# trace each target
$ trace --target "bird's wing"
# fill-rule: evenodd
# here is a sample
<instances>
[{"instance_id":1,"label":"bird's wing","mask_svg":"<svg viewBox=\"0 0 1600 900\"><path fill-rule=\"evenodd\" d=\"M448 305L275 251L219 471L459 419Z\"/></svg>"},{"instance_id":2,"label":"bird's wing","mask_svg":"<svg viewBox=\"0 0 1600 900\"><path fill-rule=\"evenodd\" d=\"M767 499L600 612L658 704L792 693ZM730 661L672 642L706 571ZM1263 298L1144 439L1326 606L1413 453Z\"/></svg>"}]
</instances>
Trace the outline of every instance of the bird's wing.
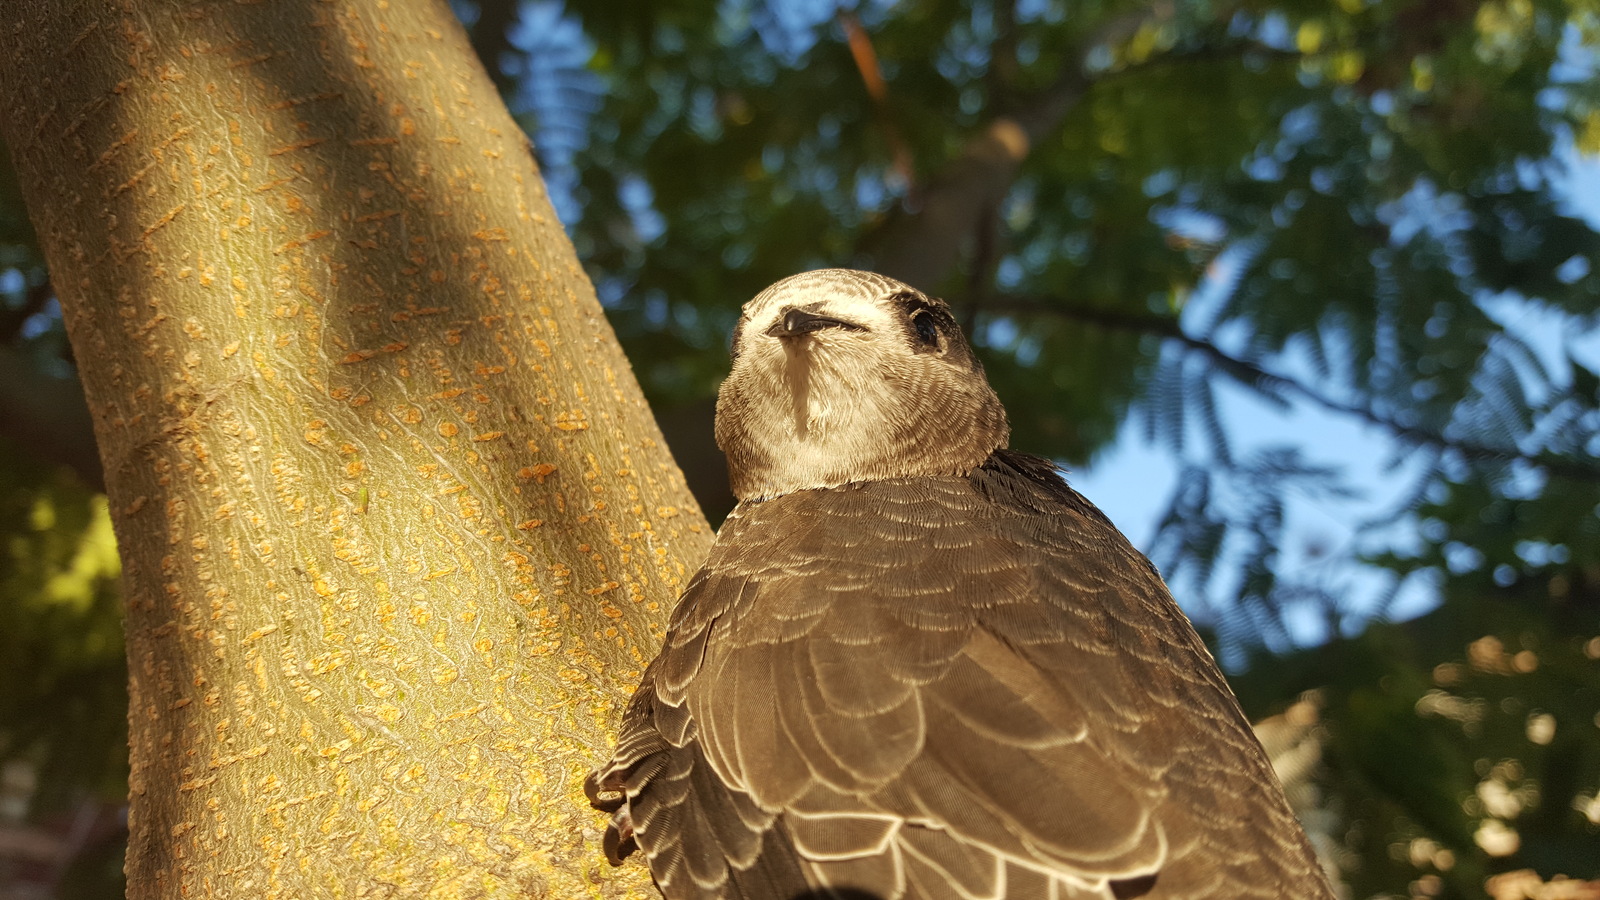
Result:
<instances>
[{"instance_id":1,"label":"bird's wing","mask_svg":"<svg viewBox=\"0 0 1600 900\"><path fill-rule=\"evenodd\" d=\"M649 708L630 715L619 756L634 742L630 774L633 826L657 876L697 888L667 897L742 896L734 882L779 851L770 867L823 888L860 890L877 897L1317 897L1318 876L1262 754L1208 655L1147 564L1089 504L1026 459L1007 455L968 479L884 481L838 490L802 492L740 509L675 613L667 644L640 690ZM673 825L642 828L640 811L672 807ZM686 799L709 767L715 800ZM710 824L720 814L743 830Z\"/></svg>"}]
</instances>

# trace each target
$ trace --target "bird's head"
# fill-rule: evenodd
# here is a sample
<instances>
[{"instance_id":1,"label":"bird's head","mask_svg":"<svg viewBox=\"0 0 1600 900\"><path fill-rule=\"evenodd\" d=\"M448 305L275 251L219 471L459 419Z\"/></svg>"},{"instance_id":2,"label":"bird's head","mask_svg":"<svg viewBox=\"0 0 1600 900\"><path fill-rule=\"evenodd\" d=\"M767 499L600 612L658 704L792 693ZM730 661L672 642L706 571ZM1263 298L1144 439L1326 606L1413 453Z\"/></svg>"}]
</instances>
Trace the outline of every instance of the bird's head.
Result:
<instances>
[{"instance_id":1,"label":"bird's head","mask_svg":"<svg viewBox=\"0 0 1600 900\"><path fill-rule=\"evenodd\" d=\"M732 371L720 388L715 437L728 457L732 490L740 499L770 498L798 490L909 476L968 474L1007 442L1008 428L1005 413L946 304L892 278L843 268L807 272L777 282L745 305L734 337Z\"/></svg>"}]
</instances>

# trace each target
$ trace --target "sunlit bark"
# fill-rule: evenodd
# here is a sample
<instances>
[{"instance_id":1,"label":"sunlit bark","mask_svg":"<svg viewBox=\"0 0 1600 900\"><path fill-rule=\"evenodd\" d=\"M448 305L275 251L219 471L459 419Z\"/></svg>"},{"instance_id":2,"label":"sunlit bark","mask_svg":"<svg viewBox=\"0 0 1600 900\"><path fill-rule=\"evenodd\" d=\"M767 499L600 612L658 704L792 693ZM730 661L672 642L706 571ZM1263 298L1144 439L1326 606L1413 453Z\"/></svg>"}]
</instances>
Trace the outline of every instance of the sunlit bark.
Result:
<instances>
[{"instance_id":1,"label":"sunlit bark","mask_svg":"<svg viewBox=\"0 0 1600 900\"><path fill-rule=\"evenodd\" d=\"M123 558L132 700L131 896L613 896L641 886L638 866L613 879L589 839L599 821L582 803L580 776L602 751L617 706L653 648L666 607L710 540L548 201L525 144L442 0L238 3L42 2L11 5L0 39L0 93L5 129L62 303L95 425Z\"/></svg>"}]
</instances>

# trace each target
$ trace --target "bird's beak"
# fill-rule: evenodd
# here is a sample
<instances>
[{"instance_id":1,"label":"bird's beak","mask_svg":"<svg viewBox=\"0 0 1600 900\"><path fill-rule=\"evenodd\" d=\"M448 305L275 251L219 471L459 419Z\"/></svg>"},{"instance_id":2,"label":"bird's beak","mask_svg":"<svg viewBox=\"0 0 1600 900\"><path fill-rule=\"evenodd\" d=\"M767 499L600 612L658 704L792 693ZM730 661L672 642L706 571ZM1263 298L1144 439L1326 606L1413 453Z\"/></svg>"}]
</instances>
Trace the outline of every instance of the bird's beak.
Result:
<instances>
[{"instance_id":1,"label":"bird's beak","mask_svg":"<svg viewBox=\"0 0 1600 900\"><path fill-rule=\"evenodd\" d=\"M858 331L865 330L863 326L840 319L812 312L799 308L789 308L777 322L766 330L765 335L780 338L787 338L800 336L831 328L840 328L845 330Z\"/></svg>"}]
</instances>

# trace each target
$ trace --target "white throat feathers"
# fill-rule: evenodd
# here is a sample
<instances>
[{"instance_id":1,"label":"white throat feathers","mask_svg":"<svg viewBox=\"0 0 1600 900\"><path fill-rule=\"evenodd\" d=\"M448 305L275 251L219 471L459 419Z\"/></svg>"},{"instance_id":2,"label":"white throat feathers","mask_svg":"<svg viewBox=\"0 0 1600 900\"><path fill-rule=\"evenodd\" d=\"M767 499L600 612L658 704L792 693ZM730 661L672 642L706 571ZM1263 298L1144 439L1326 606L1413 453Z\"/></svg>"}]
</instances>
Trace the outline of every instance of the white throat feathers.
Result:
<instances>
[{"instance_id":1,"label":"white throat feathers","mask_svg":"<svg viewBox=\"0 0 1600 900\"><path fill-rule=\"evenodd\" d=\"M718 393L716 440L728 457L732 490L741 500L767 499L795 491L908 476L967 475L1006 443L1009 432L1005 414L946 304L882 274L844 269L822 269L778 281L745 305L734 337L732 370Z\"/></svg>"}]
</instances>

